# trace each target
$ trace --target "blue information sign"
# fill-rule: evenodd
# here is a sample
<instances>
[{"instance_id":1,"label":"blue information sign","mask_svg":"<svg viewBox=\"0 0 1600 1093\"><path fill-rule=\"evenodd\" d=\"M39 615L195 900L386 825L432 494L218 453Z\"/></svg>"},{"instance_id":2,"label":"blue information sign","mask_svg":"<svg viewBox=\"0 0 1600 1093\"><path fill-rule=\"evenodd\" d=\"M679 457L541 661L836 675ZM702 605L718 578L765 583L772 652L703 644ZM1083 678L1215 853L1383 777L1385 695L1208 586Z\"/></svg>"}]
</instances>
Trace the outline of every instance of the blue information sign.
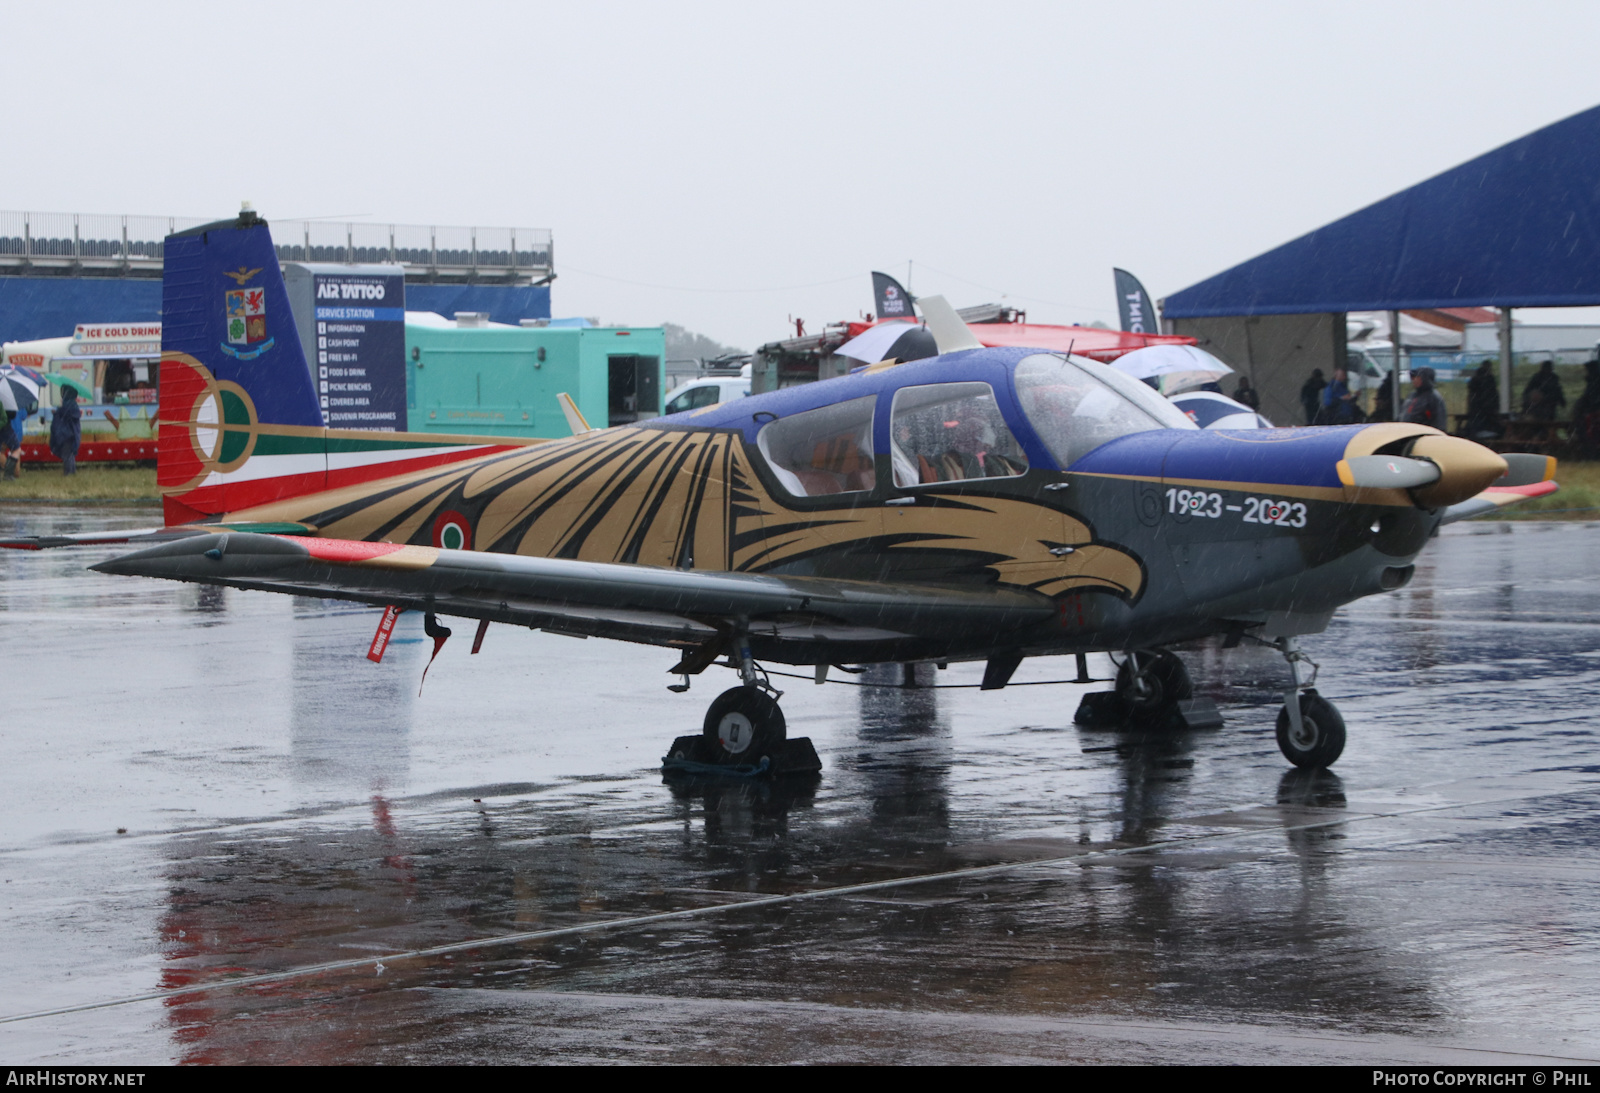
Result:
<instances>
[{"instance_id":1,"label":"blue information sign","mask_svg":"<svg viewBox=\"0 0 1600 1093\"><path fill-rule=\"evenodd\" d=\"M312 363L325 423L332 428L389 431L403 430L406 425L405 316L403 275L397 274L313 271L314 353Z\"/></svg>"}]
</instances>

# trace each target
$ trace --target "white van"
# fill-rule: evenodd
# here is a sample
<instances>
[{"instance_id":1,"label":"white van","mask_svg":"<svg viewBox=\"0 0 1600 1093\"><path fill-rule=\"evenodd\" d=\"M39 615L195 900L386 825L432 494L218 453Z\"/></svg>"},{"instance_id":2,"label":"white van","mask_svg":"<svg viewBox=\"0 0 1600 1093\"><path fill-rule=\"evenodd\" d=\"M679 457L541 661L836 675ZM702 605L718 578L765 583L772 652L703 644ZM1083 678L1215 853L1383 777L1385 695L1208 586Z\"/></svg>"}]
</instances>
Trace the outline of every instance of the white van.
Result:
<instances>
[{"instance_id":1,"label":"white van","mask_svg":"<svg viewBox=\"0 0 1600 1093\"><path fill-rule=\"evenodd\" d=\"M668 393L665 403L664 414L669 415L697 409L729 401L749 395L751 390L750 366L746 365L739 376L711 376L699 378L680 385Z\"/></svg>"}]
</instances>

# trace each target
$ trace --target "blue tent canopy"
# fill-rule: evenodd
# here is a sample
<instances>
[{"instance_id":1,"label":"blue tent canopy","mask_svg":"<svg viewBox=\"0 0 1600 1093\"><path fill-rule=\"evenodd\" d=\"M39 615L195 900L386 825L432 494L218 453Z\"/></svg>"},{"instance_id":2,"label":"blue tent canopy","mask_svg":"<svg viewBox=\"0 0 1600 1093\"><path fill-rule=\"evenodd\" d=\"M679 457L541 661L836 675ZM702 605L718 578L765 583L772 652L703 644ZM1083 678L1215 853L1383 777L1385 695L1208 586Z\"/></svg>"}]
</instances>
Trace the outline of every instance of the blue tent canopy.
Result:
<instances>
[{"instance_id":1,"label":"blue tent canopy","mask_svg":"<svg viewBox=\"0 0 1600 1093\"><path fill-rule=\"evenodd\" d=\"M1166 319L1467 306L1572 306L1600 304L1600 106L1545 127L1168 297L1162 311Z\"/></svg>"}]
</instances>

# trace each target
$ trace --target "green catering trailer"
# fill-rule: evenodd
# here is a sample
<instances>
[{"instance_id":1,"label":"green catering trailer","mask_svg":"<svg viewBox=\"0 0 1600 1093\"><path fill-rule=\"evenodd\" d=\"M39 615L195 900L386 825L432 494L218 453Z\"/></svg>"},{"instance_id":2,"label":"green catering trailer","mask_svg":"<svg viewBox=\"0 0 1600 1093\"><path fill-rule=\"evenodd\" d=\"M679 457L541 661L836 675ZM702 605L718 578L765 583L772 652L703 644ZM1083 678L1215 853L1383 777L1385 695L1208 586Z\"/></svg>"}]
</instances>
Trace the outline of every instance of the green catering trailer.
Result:
<instances>
[{"instance_id":1,"label":"green catering trailer","mask_svg":"<svg viewBox=\"0 0 1600 1093\"><path fill-rule=\"evenodd\" d=\"M556 438L571 434L556 395L567 392L593 428L624 424L660 415L664 384L665 336L661 327L528 326L510 327L467 321L446 325L408 323L406 327L407 431Z\"/></svg>"}]
</instances>

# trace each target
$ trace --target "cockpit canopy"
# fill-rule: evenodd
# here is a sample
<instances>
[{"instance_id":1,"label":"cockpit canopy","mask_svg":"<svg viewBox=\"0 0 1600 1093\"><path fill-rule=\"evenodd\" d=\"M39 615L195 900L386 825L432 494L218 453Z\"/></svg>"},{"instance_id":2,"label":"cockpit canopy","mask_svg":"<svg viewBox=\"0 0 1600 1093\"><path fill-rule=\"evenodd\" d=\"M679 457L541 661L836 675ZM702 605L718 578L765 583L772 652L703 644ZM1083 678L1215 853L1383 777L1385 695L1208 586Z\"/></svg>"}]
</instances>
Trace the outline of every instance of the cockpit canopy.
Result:
<instances>
[{"instance_id":1,"label":"cockpit canopy","mask_svg":"<svg viewBox=\"0 0 1600 1093\"><path fill-rule=\"evenodd\" d=\"M1082 456L1109 441L1134 433L1164 428L1195 429L1195 422L1148 386L1109 367L1079 358L1069 359L1053 354L1036 354L1023 358L1014 368L1013 381L1023 411L1061 469L1067 469Z\"/></svg>"},{"instance_id":2,"label":"cockpit canopy","mask_svg":"<svg viewBox=\"0 0 1600 1093\"><path fill-rule=\"evenodd\" d=\"M895 487L907 489L978 478L1006 478L1024 474L1032 463L1051 462L1063 470L1096 447L1128 434L1157 429L1196 429L1194 422L1149 387L1097 362L1043 352L1021 357L1008 372L993 367L943 382L910 382L898 387L778 417L761 426L756 445L783 489L797 497L873 491L877 485L877 454L888 455ZM907 369L908 381L927 375Z\"/></svg>"}]
</instances>

